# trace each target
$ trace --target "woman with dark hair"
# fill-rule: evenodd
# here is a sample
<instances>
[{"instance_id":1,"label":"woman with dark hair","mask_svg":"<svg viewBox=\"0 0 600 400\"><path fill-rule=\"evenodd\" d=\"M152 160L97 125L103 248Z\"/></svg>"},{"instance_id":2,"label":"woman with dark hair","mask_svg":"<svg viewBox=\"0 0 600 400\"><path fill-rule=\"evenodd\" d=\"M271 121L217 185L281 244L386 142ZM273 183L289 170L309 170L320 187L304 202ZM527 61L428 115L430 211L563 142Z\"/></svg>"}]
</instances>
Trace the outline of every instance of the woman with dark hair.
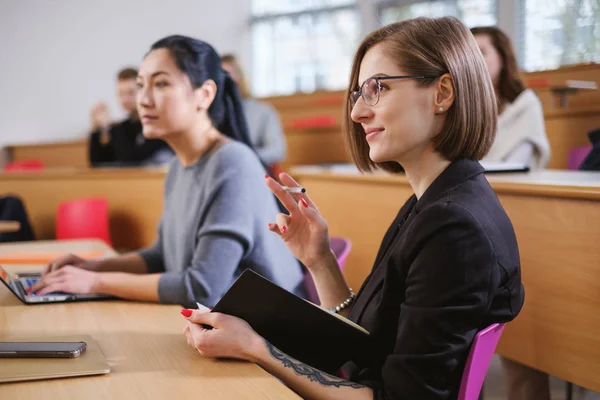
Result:
<instances>
[{"instance_id":1,"label":"woman with dark hair","mask_svg":"<svg viewBox=\"0 0 600 400\"><path fill-rule=\"evenodd\" d=\"M182 310L182 315L188 319L184 332L189 344L203 356L237 358L257 363L305 398L355 400L391 399L448 400L457 398L462 374L472 341L478 331L494 323L510 321L519 313L524 299L517 242L511 222L485 177L483 167L476 161L484 156L493 142L497 116L493 87L477 45L466 27L455 18L426 19L420 18L389 25L373 32L365 38L355 54L346 100L344 131L355 163L361 171L380 169L396 174L403 169L414 193L400 209L384 237L372 270L356 295L348 286L331 251L327 222L306 194L291 195L270 177L265 182L291 213L277 215L268 228L281 238L310 271L323 307L348 318L369 331L369 343L348 349L344 378L328 374L289 356L262 337L246 322L230 315L202 310ZM280 174L281 182L289 187L298 185L289 175ZM339 202L354 201L357 208L364 205L340 194Z\"/></svg>"},{"instance_id":2,"label":"woman with dark hair","mask_svg":"<svg viewBox=\"0 0 600 400\"><path fill-rule=\"evenodd\" d=\"M548 163L550 156L550 147L545 131L543 112L540 101L531 89L526 89L520 75L512 45L509 38L499 29L495 27L477 27L470 30L474 35L485 61L493 83L496 94L499 114L496 139L484 161L494 161L515 162L527 165L532 169L544 168Z\"/></svg>"},{"instance_id":3,"label":"woman with dark hair","mask_svg":"<svg viewBox=\"0 0 600 400\"><path fill-rule=\"evenodd\" d=\"M41 279L31 290L40 294L53 292L88 293L102 293L133 300L180 304L190 307L197 301L211 307L218 301L244 269L250 268L286 289L300 295L304 295L301 266L285 245L265 228L273 214L278 212L275 198L264 185L265 170L255 152L251 149L240 97L235 83L222 68L219 56L209 44L185 36L169 36L155 43L142 62L137 79L137 106L145 137L165 140L176 154L165 180L164 208L156 242L151 248L103 260L85 260L73 255L63 257L46 266Z\"/></svg>"}]
</instances>

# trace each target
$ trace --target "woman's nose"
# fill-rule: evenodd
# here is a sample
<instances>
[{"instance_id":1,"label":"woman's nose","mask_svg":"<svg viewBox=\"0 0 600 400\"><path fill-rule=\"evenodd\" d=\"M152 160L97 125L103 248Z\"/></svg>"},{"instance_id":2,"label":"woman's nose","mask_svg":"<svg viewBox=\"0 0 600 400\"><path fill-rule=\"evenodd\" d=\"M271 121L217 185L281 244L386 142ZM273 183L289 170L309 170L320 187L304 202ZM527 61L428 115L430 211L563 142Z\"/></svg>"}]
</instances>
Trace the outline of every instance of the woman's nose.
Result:
<instances>
[{"instance_id":1,"label":"woman's nose","mask_svg":"<svg viewBox=\"0 0 600 400\"><path fill-rule=\"evenodd\" d=\"M372 107L367 105L361 95L354 105L350 114L351 118L354 122L359 123L363 122L367 119L371 118L373 115L373 111Z\"/></svg>"}]
</instances>

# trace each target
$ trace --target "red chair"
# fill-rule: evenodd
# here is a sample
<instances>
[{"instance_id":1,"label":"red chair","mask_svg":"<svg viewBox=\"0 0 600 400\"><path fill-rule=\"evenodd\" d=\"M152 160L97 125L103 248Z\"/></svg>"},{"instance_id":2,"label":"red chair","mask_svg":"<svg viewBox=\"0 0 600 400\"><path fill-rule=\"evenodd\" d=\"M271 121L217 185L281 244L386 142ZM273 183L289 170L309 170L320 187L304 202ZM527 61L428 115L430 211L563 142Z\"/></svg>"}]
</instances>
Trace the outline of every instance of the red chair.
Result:
<instances>
[{"instance_id":1,"label":"red chair","mask_svg":"<svg viewBox=\"0 0 600 400\"><path fill-rule=\"evenodd\" d=\"M298 129L296 130L305 129L311 129L330 128L335 127L337 123L335 118L327 115L322 115L324 116L319 116L300 118L294 120L289 123L286 127L288 129Z\"/></svg>"},{"instance_id":2,"label":"red chair","mask_svg":"<svg viewBox=\"0 0 600 400\"><path fill-rule=\"evenodd\" d=\"M112 245L109 230L108 201L103 198L88 198L86 199L78 199L61 203L58 208L56 223L56 238L60 240L63 239L98 239L102 240L109 245Z\"/></svg>"},{"instance_id":3,"label":"red chair","mask_svg":"<svg viewBox=\"0 0 600 400\"><path fill-rule=\"evenodd\" d=\"M43 170L45 166L43 161L37 160L31 159L33 160L26 160L10 162L4 165L4 172L23 172L30 171L34 172Z\"/></svg>"},{"instance_id":4,"label":"red chair","mask_svg":"<svg viewBox=\"0 0 600 400\"><path fill-rule=\"evenodd\" d=\"M336 237L331 237L331 248L337 259L341 271L344 271L345 261L352 247L351 241L348 239ZM320 305L320 301L312 276L307 269L304 274L304 286L307 293L307 299L315 304Z\"/></svg>"}]
</instances>

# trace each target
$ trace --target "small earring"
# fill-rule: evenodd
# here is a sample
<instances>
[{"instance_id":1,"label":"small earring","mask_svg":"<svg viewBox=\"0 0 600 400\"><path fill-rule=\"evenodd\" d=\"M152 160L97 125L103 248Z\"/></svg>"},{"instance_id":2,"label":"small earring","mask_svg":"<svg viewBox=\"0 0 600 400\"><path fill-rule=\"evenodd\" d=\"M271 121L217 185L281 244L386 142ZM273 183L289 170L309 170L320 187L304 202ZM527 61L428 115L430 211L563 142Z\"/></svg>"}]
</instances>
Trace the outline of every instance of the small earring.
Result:
<instances>
[{"instance_id":1,"label":"small earring","mask_svg":"<svg viewBox=\"0 0 600 400\"><path fill-rule=\"evenodd\" d=\"M443 112L444 111L443 107L440 107L439 110L439 112Z\"/></svg>"},{"instance_id":2,"label":"small earring","mask_svg":"<svg viewBox=\"0 0 600 400\"><path fill-rule=\"evenodd\" d=\"M197 108L197 112L200 112L202 109L199 105Z\"/></svg>"}]
</instances>

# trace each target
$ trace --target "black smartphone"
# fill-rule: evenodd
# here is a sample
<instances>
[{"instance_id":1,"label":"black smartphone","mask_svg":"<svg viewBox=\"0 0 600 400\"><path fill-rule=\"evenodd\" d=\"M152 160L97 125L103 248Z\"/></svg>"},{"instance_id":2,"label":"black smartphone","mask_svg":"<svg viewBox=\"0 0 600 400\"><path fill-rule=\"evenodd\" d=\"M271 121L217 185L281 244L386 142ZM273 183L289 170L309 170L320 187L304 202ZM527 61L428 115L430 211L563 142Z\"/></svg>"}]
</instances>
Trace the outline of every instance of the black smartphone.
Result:
<instances>
[{"instance_id":1,"label":"black smartphone","mask_svg":"<svg viewBox=\"0 0 600 400\"><path fill-rule=\"evenodd\" d=\"M79 357L86 349L86 342L0 342L0 358L72 358Z\"/></svg>"}]
</instances>

